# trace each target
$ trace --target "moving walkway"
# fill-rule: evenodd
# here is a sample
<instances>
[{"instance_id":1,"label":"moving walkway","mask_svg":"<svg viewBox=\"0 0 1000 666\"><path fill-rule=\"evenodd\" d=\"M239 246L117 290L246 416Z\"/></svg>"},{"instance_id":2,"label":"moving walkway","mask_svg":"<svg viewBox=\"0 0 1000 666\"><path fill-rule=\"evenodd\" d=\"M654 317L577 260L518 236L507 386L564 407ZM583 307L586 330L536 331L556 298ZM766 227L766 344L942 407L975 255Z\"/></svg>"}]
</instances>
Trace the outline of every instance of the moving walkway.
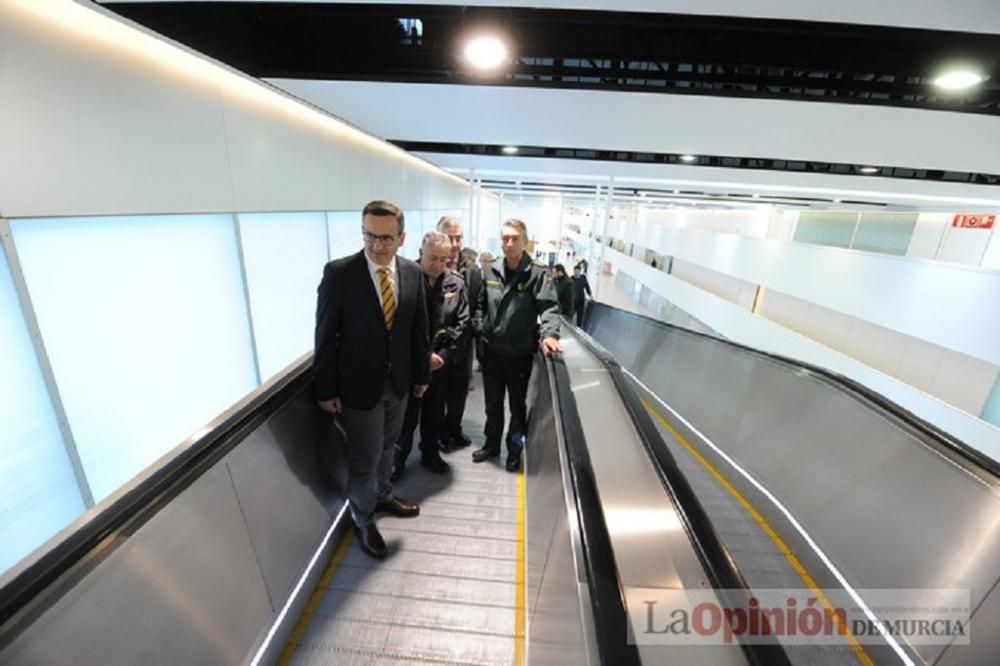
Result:
<instances>
[{"instance_id":1,"label":"moving walkway","mask_svg":"<svg viewBox=\"0 0 1000 666\"><path fill-rule=\"evenodd\" d=\"M644 663L986 663L1000 650L998 578L1000 514L997 466L861 388L823 371L594 303L585 332L569 328L562 359L536 361L524 475L511 475L491 463L472 466L466 450L451 454L452 475L434 477L412 461L397 491L423 504L416 519L379 518L391 556L378 564L362 556L350 537L343 497L347 469L341 431L310 399L310 358L306 357L211 424L0 579L0 664L455 663ZM727 607L744 607L759 590L808 588L803 571L818 589L964 588L970 590L971 644L918 646L886 636L862 644L843 634L826 646L801 645L772 635L724 644L667 644L642 626L649 594L708 595ZM481 391L471 392L466 432L480 433Z\"/></svg>"}]
</instances>

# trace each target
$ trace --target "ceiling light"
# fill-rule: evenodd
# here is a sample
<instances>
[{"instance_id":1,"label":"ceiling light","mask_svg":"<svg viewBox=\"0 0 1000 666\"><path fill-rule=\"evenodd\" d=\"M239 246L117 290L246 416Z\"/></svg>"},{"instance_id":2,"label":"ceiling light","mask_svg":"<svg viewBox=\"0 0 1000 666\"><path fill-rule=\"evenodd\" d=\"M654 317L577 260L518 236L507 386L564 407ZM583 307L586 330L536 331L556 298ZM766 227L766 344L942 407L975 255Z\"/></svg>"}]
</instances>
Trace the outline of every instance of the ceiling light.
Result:
<instances>
[{"instance_id":1,"label":"ceiling light","mask_svg":"<svg viewBox=\"0 0 1000 666\"><path fill-rule=\"evenodd\" d=\"M502 152L509 155L513 154L517 154L519 150L517 146L505 146L502 148Z\"/></svg>"},{"instance_id":2,"label":"ceiling light","mask_svg":"<svg viewBox=\"0 0 1000 666\"><path fill-rule=\"evenodd\" d=\"M473 38L468 41L464 50L464 54L469 63L478 69L494 69L503 64L507 57L507 48L499 38L487 35Z\"/></svg>"},{"instance_id":3,"label":"ceiling light","mask_svg":"<svg viewBox=\"0 0 1000 666\"><path fill-rule=\"evenodd\" d=\"M979 84L985 81L986 77L976 72L969 70L953 70L944 73L933 80L933 84L940 88L948 90L962 90Z\"/></svg>"},{"instance_id":4,"label":"ceiling light","mask_svg":"<svg viewBox=\"0 0 1000 666\"><path fill-rule=\"evenodd\" d=\"M752 198L757 199L761 198L760 197L760 195L756 193L754 193L753 195L752 193Z\"/></svg>"},{"instance_id":5,"label":"ceiling light","mask_svg":"<svg viewBox=\"0 0 1000 666\"><path fill-rule=\"evenodd\" d=\"M877 173L879 168L871 166L865 166L860 168L861 173L870 174Z\"/></svg>"},{"instance_id":6,"label":"ceiling light","mask_svg":"<svg viewBox=\"0 0 1000 666\"><path fill-rule=\"evenodd\" d=\"M680 159L684 162L689 162L687 163L693 162L697 159L694 155L686 154L682 155L681 155Z\"/></svg>"},{"instance_id":7,"label":"ceiling light","mask_svg":"<svg viewBox=\"0 0 1000 666\"><path fill-rule=\"evenodd\" d=\"M842 200L840 199L835 199L834 198L833 203L839 204L842 203Z\"/></svg>"}]
</instances>

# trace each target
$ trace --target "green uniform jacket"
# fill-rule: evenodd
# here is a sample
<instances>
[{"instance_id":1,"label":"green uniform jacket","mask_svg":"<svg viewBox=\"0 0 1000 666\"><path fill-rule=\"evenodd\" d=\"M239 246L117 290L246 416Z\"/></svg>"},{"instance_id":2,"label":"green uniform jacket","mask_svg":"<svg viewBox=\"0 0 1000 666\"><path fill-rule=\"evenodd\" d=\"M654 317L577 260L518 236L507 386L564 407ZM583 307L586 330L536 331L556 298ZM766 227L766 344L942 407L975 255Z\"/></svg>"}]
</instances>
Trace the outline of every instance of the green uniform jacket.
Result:
<instances>
[{"instance_id":1,"label":"green uniform jacket","mask_svg":"<svg viewBox=\"0 0 1000 666\"><path fill-rule=\"evenodd\" d=\"M559 337L560 323L560 310L555 288L549 280L545 266L533 263L530 256L525 252L517 272L513 273L509 282L505 282L504 263L506 259L502 256L484 270L482 288L475 310L473 325L489 350L502 355L531 355L537 350L540 338Z\"/></svg>"}]
</instances>

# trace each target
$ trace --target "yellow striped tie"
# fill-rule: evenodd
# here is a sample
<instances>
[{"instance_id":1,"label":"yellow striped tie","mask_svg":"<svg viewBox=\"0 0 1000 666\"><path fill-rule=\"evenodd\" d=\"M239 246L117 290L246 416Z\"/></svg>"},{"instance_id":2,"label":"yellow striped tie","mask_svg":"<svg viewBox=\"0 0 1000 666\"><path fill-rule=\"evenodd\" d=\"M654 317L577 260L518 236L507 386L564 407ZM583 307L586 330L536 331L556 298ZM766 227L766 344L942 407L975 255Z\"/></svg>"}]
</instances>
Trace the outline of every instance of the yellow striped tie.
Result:
<instances>
[{"instance_id":1,"label":"yellow striped tie","mask_svg":"<svg viewBox=\"0 0 1000 666\"><path fill-rule=\"evenodd\" d=\"M380 276L380 285L382 301L382 307L387 330L391 330L393 326L396 312L396 304L391 282L389 278L389 269L386 267L382 267L377 270Z\"/></svg>"}]
</instances>

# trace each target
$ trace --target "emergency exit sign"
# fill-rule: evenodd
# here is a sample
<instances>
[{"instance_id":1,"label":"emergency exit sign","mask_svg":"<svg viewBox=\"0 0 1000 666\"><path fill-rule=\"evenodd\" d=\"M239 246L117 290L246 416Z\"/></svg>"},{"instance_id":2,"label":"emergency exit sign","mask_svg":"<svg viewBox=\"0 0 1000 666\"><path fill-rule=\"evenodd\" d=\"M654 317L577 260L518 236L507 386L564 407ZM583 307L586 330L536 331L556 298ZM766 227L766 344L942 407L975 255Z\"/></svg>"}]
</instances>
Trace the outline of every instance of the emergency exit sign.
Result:
<instances>
[{"instance_id":1,"label":"emergency exit sign","mask_svg":"<svg viewBox=\"0 0 1000 666\"><path fill-rule=\"evenodd\" d=\"M958 214L954 216L952 227L967 228L992 229L996 219L996 215L972 215Z\"/></svg>"}]
</instances>

